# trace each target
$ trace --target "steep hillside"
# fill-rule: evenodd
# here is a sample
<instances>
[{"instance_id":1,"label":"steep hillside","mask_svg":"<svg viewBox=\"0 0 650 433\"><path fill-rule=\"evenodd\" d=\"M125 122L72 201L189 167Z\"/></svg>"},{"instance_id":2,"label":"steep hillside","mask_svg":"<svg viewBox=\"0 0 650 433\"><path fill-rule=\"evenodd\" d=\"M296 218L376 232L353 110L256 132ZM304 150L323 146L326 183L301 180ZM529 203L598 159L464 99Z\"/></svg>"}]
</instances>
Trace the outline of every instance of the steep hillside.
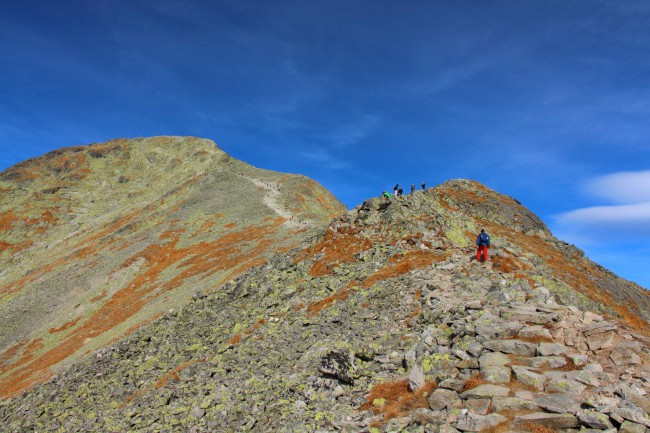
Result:
<instances>
[{"instance_id":1,"label":"steep hillside","mask_svg":"<svg viewBox=\"0 0 650 433\"><path fill-rule=\"evenodd\" d=\"M218 287L196 280L194 302L134 331L126 339L101 349L41 386L0 404L0 417L8 431L253 432L377 432L384 431L427 432L487 431L557 432L592 431L644 432L650 425L650 382L650 340L647 335L650 295L640 287L618 278L582 256L580 251L553 238L544 223L514 200L470 181L458 180L389 201L373 199L333 221L326 232ZM474 237L482 226L493 236L488 262L475 261Z\"/></svg>"},{"instance_id":2,"label":"steep hillside","mask_svg":"<svg viewBox=\"0 0 650 433\"><path fill-rule=\"evenodd\" d=\"M306 177L261 170L234 159L207 140L190 137L159 137L129 140L123 139L99 144L61 149L19 164L0 173L0 391L1 398L11 396L50 377L55 365L95 350L130 333L136 327L160 317L163 313L186 304L197 290L211 290L251 268L266 263L269 255L292 249L347 209L327 191Z\"/></svg>"}]
</instances>

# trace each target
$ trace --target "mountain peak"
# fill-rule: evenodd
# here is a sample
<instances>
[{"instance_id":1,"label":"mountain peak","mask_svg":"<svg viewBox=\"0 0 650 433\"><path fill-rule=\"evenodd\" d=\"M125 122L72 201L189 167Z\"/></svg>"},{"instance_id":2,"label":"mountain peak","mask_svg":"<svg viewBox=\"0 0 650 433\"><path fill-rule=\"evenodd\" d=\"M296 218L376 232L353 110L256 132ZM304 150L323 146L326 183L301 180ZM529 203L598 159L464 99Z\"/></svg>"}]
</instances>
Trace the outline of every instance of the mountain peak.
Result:
<instances>
[{"instance_id":1,"label":"mountain peak","mask_svg":"<svg viewBox=\"0 0 650 433\"><path fill-rule=\"evenodd\" d=\"M163 312L104 346L94 349L45 383L20 395L12 380L24 386L30 365L38 364L45 340L10 347L4 356L4 396L12 396L0 404L0 416L13 432L48 428L54 431L279 431L414 432L431 431L572 431L578 427L627 430L649 426L650 339L647 334L650 305L648 292L589 261L580 250L553 237L543 222L517 201L470 180L455 180L404 196L370 199L310 231L303 231L282 213L294 214L294 207L282 199L283 184L311 186L303 179L256 172L256 176L237 165L226 181L257 186L258 198L247 212L274 211L256 224L237 221L231 232L208 233L223 217L195 221L192 188L170 194L174 211L159 216L157 232L136 231L107 245L120 256L119 267L107 278L126 282L126 290L101 295L113 306L125 295L138 292L143 305L168 294L181 280L195 295L181 308ZM64 334L58 349L77 343L121 309L101 309L55 328L53 334ZM485 262L476 261L475 239L483 227L493 240ZM130 249L133 236L152 236L156 242ZM233 216L240 200L231 200L225 208ZM215 211L204 198L199 209ZM322 213L331 208L316 197ZM66 276L75 267L65 262ZM89 241L71 251L82 251Z\"/></svg>"},{"instance_id":2,"label":"mountain peak","mask_svg":"<svg viewBox=\"0 0 650 433\"><path fill-rule=\"evenodd\" d=\"M217 286L252 267L265 263L269 255L295 247L346 208L321 186L305 177L258 169L228 156L209 140L192 137L155 137L113 140L103 143L61 149L19 164L0 173L0 227L3 248L0 257L0 313L4 324L0 330L0 348L6 356L0 375L0 388L4 397L51 375L51 368L130 333L133 328L187 302L199 282L202 288Z\"/></svg>"}]
</instances>

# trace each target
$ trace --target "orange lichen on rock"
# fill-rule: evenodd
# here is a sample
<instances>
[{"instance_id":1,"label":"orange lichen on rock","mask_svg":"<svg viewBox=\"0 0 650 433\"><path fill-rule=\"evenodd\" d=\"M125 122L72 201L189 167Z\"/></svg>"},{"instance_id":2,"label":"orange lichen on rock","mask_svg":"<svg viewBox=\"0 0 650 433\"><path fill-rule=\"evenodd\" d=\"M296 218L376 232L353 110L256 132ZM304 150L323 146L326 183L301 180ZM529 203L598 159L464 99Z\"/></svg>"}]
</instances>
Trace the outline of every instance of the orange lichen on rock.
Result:
<instances>
[{"instance_id":1,"label":"orange lichen on rock","mask_svg":"<svg viewBox=\"0 0 650 433\"><path fill-rule=\"evenodd\" d=\"M27 241L16 244L12 244L2 241L0 241L0 251L11 250L15 252L21 251L33 245L33 241Z\"/></svg>"},{"instance_id":2,"label":"orange lichen on rock","mask_svg":"<svg viewBox=\"0 0 650 433\"><path fill-rule=\"evenodd\" d=\"M606 285L598 286L595 281L607 281L607 275L604 270L581 257L575 256L569 257L557 248L538 236L515 233L502 229L501 236L507 237L510 241L543 258L546 265L552 270L554 275L572 288L586 296L593 301L608 307L623 319L627 323L638 331L648 333L648 324L630 307L637 304L633 299L622 299L628 297L628 293L613 293ZM645 292L640 296L648 296Z\"/></svg>"},{"instance_id":3,"label":"orange lichen on rock","mask_svg":"<svg viewBox=\"0 0 650 433\"><path fill-rule=\"evenodd\" d=\"M391 278L397 277L416 269L424 268L430 266L434 263L445 260L449 255L449 253L443 252L437 252L429 250L413 250L401 255L395 255L390 260L391 264L381 269L362 282L361 287L366 288L370 287L376 283Z\"/></svg>"},{"instance_id":4,"label":"orange lichen on rock","mask_svg":"<svg viewBox=\"0 0 650 433\"><path fill-rule=\"evenodd\" d=\"M201 234L205 233L215 225L215 221L211 220L206 220L196 232L190 236L190 238L194 238Z\"/></svg>"},{"instance_id":5,"label":"orange lichen on rock","mask_svg":"<svg viewBox=\"0 0 650 433\"><path fill-rule=\"evenodd\" d=\"M517 273L518 271L527 270L531 267L523 263L511 255L506 256L502 255L493 255L491 259L494 268L504 273Z\"/></svg>"},{"instance_id":6,"label":"orange lichen on rock","mask_svg":"<svg viewBox=\"0 0 650 433\"><path fill-rule=\"evenodd\" d=\"M49 273L53 270L71 263L80 258L85 258L92 254L95 254L102 249L109 247L114 240L107 242L102 242L102 239L121 229L132 222L133 218L139 214L142 210L137 210L122 217L111 223L105 225L103 229L83 239L69 248L73 252L50 263L43 264L38 270L30 273L19 280L0 287L0 297L8 295L19 291L27 284L32 282Z\"/></svg>"},{"instance_id":7,"label":"orange lichen on rock","mask_svg":"<svg viewBox=\"0 0 650 433\"><path fill-rule=\"evenodd\" d=\"M50 225L54 224L60 220L56 217L52 211L53 210L58 210L58 208L53 208L43 211L41 215L35 218L25 218L25 221L28 226L43 224Z\"/></svg>"},{"instance_id":8,"label":"orange lichen on rock","mask_svg":"<svg viewBox=\"0 0 650 433\"><path fill-rule=\"evenodd\" d=\"M462 391L466 391L477 387L484 384L488 384L489 382L482 378L480 374L481 373L475 372L471 377L466 380Z\"/></svg>"},{"instance_id":9,"label":"orange lichen on rock","mask_svg":"<svg viewBox=\"0 0 650 433\"><path fill-rule=\"evenodd\" d=\"M359 253L368 249L372 246L371 241L359 235L358 231L354 229L339 229L335 230L328 230L326 234L322 240L303 252L298 257L298 261L310 259L319 254L323 254L322 258L316 260L310 272L310 275L316 277L330 274L336 266L345 263L350 263L357 260L355 256Z\"/></svg>"},{"instance_id":10,"label":"orange lichen on rock","mask_svg":"<svg viewBox=\"0 0 650 433\"><path fill-rule=\"evenodd\" d=\"M219 271L234 269L242 272L250 267L263 261L260 257L274 241L265 237L275 234L282 224L283 218L277 218L270 224L259 226L252 226L240 231L230 233L212 242L202 242L186 247L178 247L180 236L179 231L169 233L170 239L165 245L156 244L150 245L123 263L125 267L139 259L144 259L146 270L139 274L125 287L117 292L101 307L68 335L56 346L39 356L31 363L21 363L11 375L0 380L0 397L11 396L35 384L34 378L79 350L90 340L112 329L134 315L153 299L179 286L188 278L211 275ZM174 266L181 270L175 277L166 282L158 281L161 274ZM233 276L233 270L222 282ZM99 235L94 235L92 240L97 239ZM92 246L92 242L83 248Z\"/></svg>"},{"instance_id":11,"label":"orange lichen on rock","mask_svg":"<svg viewBox=\"0 0 650 433\"><path fill-rule=\"evenodd\" d=\"M351 290L350 288L345 288L330 296L314 303L313 303L307 307L307 312L308 316L314 316L324 309L328 308L336 302L347 299L349 297Z\"/></svg>"},{"instance_id":12,"label":"orange lichen on rock","mask_svg":"<svg viewBox=\"0 0 650 433\"><path fill-rule=\"evenodd\" d=\"M399 381L379 383L372 388L369 394L366 398L366 402L358 409L363 410L368 410L372 409L375 414L383 414L383 421L372 426L376 427L382 425L393 418L406 416L416 409L429 407L427 396L437 387L434 381L428 381L421 388L414 392L409 389L409 380L399 380Z\"/></svg>"},{"instance_id":13,"label":"orange lichen on rock","mask_svg":"<svg viewBox=\"0 0 650 433\"><path fill-rule=\"evenodd\" d=\"M200 358L202 359L188 361L176 367L167 373L159 380L155 383L155 388L161 388L165 386L169 380L174 380L179 381L180 379L179 372L195 364L205 362L205 358Z\"/></svg>"},{"instance_id":14,"label":"orange lichen on rock","mask_svg":"<svg viewBox=\"0 0 650 433\"><path fill-rule=\"evenodd\" d=\"M13 211L10 210L5 212L0 212L0 231L5 231L11 229L13 223L19 219L13 212Z\"/></svg>"},{"instance_id":15,"label":"orange lichen on rock","mask_svg":"<svg viewBox=\"0 0 650 433\"><path fill-rule=\"evenodd\" d=\"M79 317L57 328L50 328L49 331L50 334L57 333L68 329L74 326L78 323L81 318L82 317Z\"/></svg>"},{"instance_id":16,"label":"orange lichen on rock","mask_svg":"<svg viewBox=\"0 0 650 433\"><path fill-rule=\"evenodd\" d=\"M10 370L15 366L29 361L35 357L34 353L43 347L43 343L41 337L28 343L24 340L18 343L0 355L0 375ZM10 361L19 356L19 358L12 362ZM0 388L0 395L3 394L1 386Z\"/></svg>"},{"instance_id":17,"label":"orange lichen on rock","mask_svg":"<svg viewBox=\"0 0 650 433\"><path fill-rule=\"evenodd\" d=\"M264 319L260 319L259 321L255 323L252 327L247 328L243 333L239 333L235 335L229 340L229 344L234 346L235 345L239 344L244 335L248 336L252 334L266 324L266 322Z\"/></svg>"}]
</instances>

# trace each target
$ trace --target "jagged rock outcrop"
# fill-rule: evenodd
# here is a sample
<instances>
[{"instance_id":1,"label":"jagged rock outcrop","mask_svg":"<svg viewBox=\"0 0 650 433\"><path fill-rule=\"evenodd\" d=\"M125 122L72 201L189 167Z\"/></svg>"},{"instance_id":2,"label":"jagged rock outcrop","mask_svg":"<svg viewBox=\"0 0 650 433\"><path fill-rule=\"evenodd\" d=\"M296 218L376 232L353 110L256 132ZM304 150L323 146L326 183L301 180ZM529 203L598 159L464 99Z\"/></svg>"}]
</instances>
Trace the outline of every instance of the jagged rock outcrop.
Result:
<instances>
[{"instance_id":1,"label":"jagged rock outcrop","mask_svg":"<svg viewBox=\"0 0 650 433\"><path fill-rule=\"evenodd\" d=\"M252 267L265 263L269 254L291 249L326 225L332 217L347 209L320 185L304 177L261 170L234 159L207 140L190 137L157 137L131 140L115 140L105 143L61 149L19 164L0 173L0 389L0 397L10 396L52 375L52 367L127 335L132 329L190 301L197 287L214 288Z\"/></svg>"},{"instance_id":2,"label":"jagged rock outcrop","mask_svg":"<svg viewBox=\"0 0 650 433\"><path fill-rule=\"evenodd\" d=\"M195 302L134 331L125 339L97 351L43 385L0 404L0 416L9 431L276 432L356 432L561 431L644 431L649 425L650 340L646 331L650 297L639 287L618 278L586 259L579 250L555 239L541 221L515 201L473 182L458 180L389 201L373 199L331 222L326 232L215 288L197 281ZM481 226L491 234L493 244L488 262L476 262L473 242Z\"/></svg>"}]
</instances>

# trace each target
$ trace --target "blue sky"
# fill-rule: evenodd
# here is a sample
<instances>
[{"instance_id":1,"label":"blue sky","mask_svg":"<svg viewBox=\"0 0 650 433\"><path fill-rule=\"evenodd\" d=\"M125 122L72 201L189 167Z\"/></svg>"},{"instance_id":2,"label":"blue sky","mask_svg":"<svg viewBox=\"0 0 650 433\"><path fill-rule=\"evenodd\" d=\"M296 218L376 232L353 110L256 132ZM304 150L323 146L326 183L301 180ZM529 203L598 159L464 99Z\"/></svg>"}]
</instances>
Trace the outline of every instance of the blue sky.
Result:
<instances>
[{"instance_id":1,"label":"blue sky","mask_svg":"<svg viewBox=\"0 0 650 433\"><path fill-rule=\"evenodd\" d=\"M650 219L650 3L644 0L436 1L335 0L257 1L156 1L66 0L4 2L0 19L0 169L57 148L117 138L160 135L194 135L209 138L233 156L263 168L304 174L318 180L351 208L397 183L434 185L453 178L471 178L514 197L546 221L556 236L580 246L592 258L620 275L649 288Z\"/></svg>"}]
</instances>

